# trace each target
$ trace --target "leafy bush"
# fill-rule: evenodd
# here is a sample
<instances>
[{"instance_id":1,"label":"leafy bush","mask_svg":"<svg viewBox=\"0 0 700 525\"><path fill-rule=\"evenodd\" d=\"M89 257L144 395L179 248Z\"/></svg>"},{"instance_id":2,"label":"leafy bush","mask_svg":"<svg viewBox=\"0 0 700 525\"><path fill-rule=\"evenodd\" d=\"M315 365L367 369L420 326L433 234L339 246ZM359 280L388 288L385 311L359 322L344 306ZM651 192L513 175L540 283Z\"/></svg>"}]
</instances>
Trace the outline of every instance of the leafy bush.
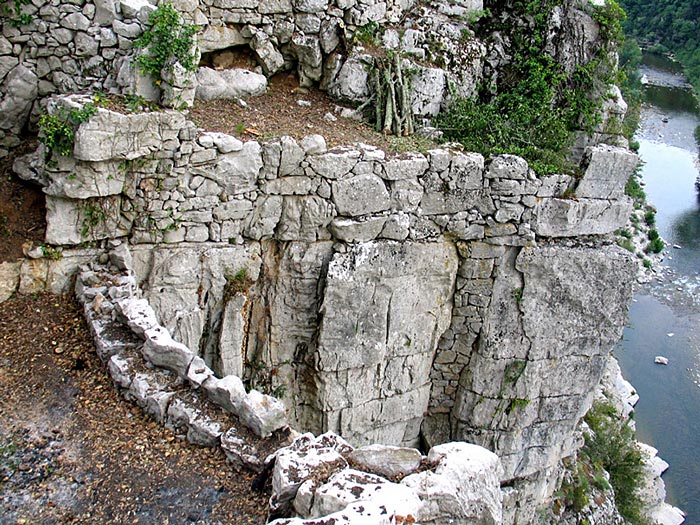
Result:
<instances>
[{"instance_id":1,"label":"leafy bush","mask_svg":"<svg viewBox=\"0 0 700 525\"><path fill-rule=\"evenodd\" d=\"M650 209L649 209L645 212L644 216L644 220L647 225L651 227L655 225L656 219L656 214L654 210Z\"/></svg>"},{"instance_id":2,"label":"leafy bush","mask_svg":"<svg viewBox=\"0 0 700 525\"><path fill-rule=\"evenodd\" d=\"M525 157L535 171L542 174L560 172L572 173L575 167L566 159L576 131L581 130L590 133L600 122L600 110L609 85L615 80L614 67L610 62L610 47L616 45L611 41L601 47L597 56L588 63L580 66L569 76L546 52L550 12L559 3L552 0L540 1L514 1L512 7L503 8L507 13L495 13L483 27L486 32L507 31L512 32L511 48L507 51L513 58L511 65L504 67L496 93L492 93L493 86L484 86L478 95L470 99L456 99L445 112L437 116L436 123L446 139L460 141L467 149L485 154L511 153ZM619 36L621 9L612 1L603 8L596 11L599 22L611 38ZM515 32L509 26L499 26L510 16L516 16L526 26Z\"/></svg>"},{"instance_id":3,"label":"leafy bush","mask_svg":"<svg viewBox=\"0 0 700 525\"><path fill-rule=\"evenodd\" d=\"M64 107L59 108L54 114L45 114L40 117L39 122L40 135L39 140L48 148L49 152L55 152L63 156L71 154L73 150L76 130L83 123L87 121L97 112L97 108L91 103L87 103L80 109L74 108L70 110Z\"/></svg>"},{"instance_id":4,"label":"leafy bush","mask_svg":"<svg viewBox=\"0 0 700 525\"><path fill-rule=\"evenodd\" d=\"M660 253L663 249L665 245L662 239L658 237L654 238L647 246L645 251L653 253L657 254Z\"/></svg>"},{"instance_id":5,"label":"leafy bush","mask_svg":"<svg viewBox=\"0 0 700 525\"><path fill-rule=\"evenodd\" d=\"M23 12L23 6L31 4L31 0L6 0L3 4L1 9L2 15L7 17L9 25L18 28L24 25L26 25L32 22L32 16Z\"/></svg>"},{"instance_id":6,"label":"leafy bush","mask_svg":"<svg viewBox=\"0 0 700 525\"><path fill-rule=\"evenodd\" d=\"M196 26L185 23L176 9L169 3L162 3L156 10L151 13L148 27L144 32L133 44L138 48L144 48L145 52L137 57L137 62L142 72L152 75L158 84L162 79L162 70L176 62L180 63L184 69L191 72L197 68L196 54L193 50L194 44L193 36L197 30Z\"/></svg>"},{"instance_id":7,"label":"leafy bush","mask_svg":"<svg viewBox=\"0 0 700 525\"><path fill-rule=\"evenodd\" d=\"M622 516L632 525L647 524L643 511L643 505L638 493L644 474L642 454L636 443L634 432L627 422L619 418L612 404L596 402L584 418L592 431L585 434L585 447L581 450L595 467L606 470L610 475L610 482L615 492L615 503Z\"/></svg>"}]
</instances>

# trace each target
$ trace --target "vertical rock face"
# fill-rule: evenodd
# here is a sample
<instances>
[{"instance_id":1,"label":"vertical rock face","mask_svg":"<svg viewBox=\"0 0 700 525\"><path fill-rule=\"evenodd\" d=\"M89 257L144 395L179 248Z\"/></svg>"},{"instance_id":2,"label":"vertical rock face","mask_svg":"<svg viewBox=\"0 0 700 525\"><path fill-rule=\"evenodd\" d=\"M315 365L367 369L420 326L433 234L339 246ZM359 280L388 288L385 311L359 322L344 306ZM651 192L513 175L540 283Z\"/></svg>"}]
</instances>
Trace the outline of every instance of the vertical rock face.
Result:
<instances>
[{"instance_id":1,"label":"vertical rock face","mask_svg":"<svg viewBox=\"0 0 700 525\"><path fill-rule=\"evenodd\" d=\"M429 376L437 341L449 324L451 313L451 298L458 262L456 250L450 243L400 243L387 242L361 244L353 247L346 253L336 254L330 263L324 295L318 345L318 407L322 410L324 427L340 433L355 443L380 442L415 445L418 441L421 420L428 403L430 388Z\"/></svg>"},{"instance_id":2,"label":"vertical rock face","mask_svg":"<svg viewBox=\"0 0 700 525\"><path fill-rule=\"evenodd\" d=\"M102 111L77 133L76 155L48 165L41 149L26 163L49 194L47 240L61 246L114 237L131 247L131 265L162 326L196 353L197 369L209 367L216 375L239 374L249 389L283 398L291 423L302 430L336 431L356 445L378 442L394 445L437 444L452 440L474 441L499 454L504 468L506 523L530 523L536 506L552 491L560 461L577 447L576 423L586 410L610 349L621 333L635 267L629 254L612 245L608 235L625 224L624 213L601 214L599 208L619 210L628 205L621 189L635 167L635 156L618 148L597 147L586 150L580 183L568 175L537 176L523 159L508 154L489 158L444 148L406 155L391 155L366 145L328 149L318 137L297 143L288 137L265 143L245 142L220 134L201 133L186 120L177 133L172 111L146 121L160 124L157 133L138 117L114 117ZM562 198L569 188L581 189L580 200ZM133 159L124 144L136 144ZM560 203L579 206L575 214ZM188 373L189 381L207 381Z\"/></svg>"}]
</instances>

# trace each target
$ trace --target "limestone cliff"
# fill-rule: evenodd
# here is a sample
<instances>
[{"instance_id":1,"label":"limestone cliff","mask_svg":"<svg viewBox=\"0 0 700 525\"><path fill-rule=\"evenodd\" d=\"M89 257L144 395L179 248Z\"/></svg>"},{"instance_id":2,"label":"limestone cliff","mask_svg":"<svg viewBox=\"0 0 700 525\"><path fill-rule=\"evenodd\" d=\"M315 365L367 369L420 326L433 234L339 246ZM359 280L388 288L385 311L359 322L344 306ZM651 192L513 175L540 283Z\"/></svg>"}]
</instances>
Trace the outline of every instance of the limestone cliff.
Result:
<instances>
[{"instance_id":1,"label":"limestone cliff","mask_svg":"<svg viewBox=\"0 0 700 525\"><path fill-rule=\"evenodd\" d=\"M67 284L51 276L69 274L81 263L100 257L100 249L124 242L130 255L115 262L132 272L165 329L197 354L220 376L240 375L248 386L282 398L293 426L303 431L339 433L356 446L373 443L429 447L451 440L480 444L500 456L503 523L529 523L555 490L562 461L581 445L576 427L590 405L610 352L623 327L636 266L629 254L613 245L610 234L625 224L632 206L623 189L638 158L623 147L598 144L605 136L602 132L580 146L579 177L565 174L538 176L523 159L508 154L488 158L447 146L420 153L391 155L365 144L329 149L321 136L242 142L231 136L200 131L178 110L126 115L100 108L76 133L72 156L53 156L44 148L16 163L17 172L42 184L47 197L47 243L66 247L64 261L35 260L22 263L17 280L26 291L38 280L59 291ZM367 98L367 55L360 49L344 50L350 36L373 21L388 26L384 44L406 52L417 68L411 101L416 117L434 116L457 92L469 96L479 82L497 83L507 63L510 33L495 33L481 42L470 29L471 17L487 6L475 1L441 2L325 0L219 0L212 2L174 2L184 16L200 25L199 46L203 53L245 44L253 50L266 74L294 67L305 84L319 83L340 98L360 103ZM101 1L26 7L37 17L28 28L5 25L0 50L10 71L4 76L2 105L13 118L1 124L3 145L10 147L39 105L37 98L91 87L160 96L134 69L132 44L154 7L145 1ZM551 54L572 71L591 57L600 33L587 2L568 0L557 5L549 17ZM202 71L173 87L184 102L191 103L199 81L212 72ZM88 97L58 95L47 105L50 113L84 106ZM85 242L94 243L94 251L69 250ZM514 21L513 28L527 27L528 21ZM497 11L508 21L507 4Z\"/></svg>"}]
</instances>

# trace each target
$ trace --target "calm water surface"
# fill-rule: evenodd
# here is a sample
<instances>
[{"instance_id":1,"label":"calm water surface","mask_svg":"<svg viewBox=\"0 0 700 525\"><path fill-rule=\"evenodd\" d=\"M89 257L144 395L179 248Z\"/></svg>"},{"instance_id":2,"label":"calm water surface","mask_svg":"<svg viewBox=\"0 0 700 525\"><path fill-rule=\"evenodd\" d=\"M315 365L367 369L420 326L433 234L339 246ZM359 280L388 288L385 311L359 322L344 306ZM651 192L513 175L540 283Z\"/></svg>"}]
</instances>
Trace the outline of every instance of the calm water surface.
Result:
<instances>
[{"instance_id":1,"label":"calm water surface","mask_svg":"<svg viewBox=\"0 0 700 525\"><path fill-rule=\"evenodd\" d=\"M698 174L697 146L693 137L694 128L700 123L697 105L679 71L661 62L647 60L641 71L654 86L646 86L648 104L643 113L642 124L637 137L640 143L640 154L644 162L643 175L648 200L657 208L657 229L670 246L665 250L666 256L656 279L642 289L636 296L630 312L629 325L616 352L625 376L634 385L641 397L635 411L639 439L654 446L671 466L664 476L669 502L687 512L686 524L700 525L700 203L695 185ZM656 354L669 358L669 366L656 365L653 361Z\"/></svg>"}]
</instances>

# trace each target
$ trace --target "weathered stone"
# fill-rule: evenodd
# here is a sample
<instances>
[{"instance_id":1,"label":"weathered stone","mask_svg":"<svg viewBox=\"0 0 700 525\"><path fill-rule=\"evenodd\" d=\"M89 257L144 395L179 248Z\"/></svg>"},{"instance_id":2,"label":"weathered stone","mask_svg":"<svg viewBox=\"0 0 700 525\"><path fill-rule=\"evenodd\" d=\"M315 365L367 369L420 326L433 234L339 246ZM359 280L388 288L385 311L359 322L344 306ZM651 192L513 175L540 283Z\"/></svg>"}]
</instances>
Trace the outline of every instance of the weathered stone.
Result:
<instances>
[{"instance_id":1,"label":"weathered stone","mask_svg":"<svg viewBox=\"0 0 700 525\"><path fill-rule=\"evenodd\" d=\"M320 135L315 134L306 136L302 139L301 146L304 151L307 155L317 155L325 153L327 149L325 138Z\"/></svg>"},{"instance_id":2,"label":"weathered stone","mask_svg":"<svg viewBox=\"0 0 700 525\"><path fill-rule=\"evenodd\" d=\"M421 502L417 494L407 486L388 482L382 477L352 469L345 469L333 475L328 482L317 489L315 495L310 517L326 517L332 513L344 510L349 505L358 501L364 504L381 504L388 515L417 516L421 507Z\"/></svg>"},{"instance_id":3,"label":"weathered stone","mask_svg":"<svg viewBox=\"0 0 700 525\"><path fill-rule=\"evenodd\" d=\"M5 81L2 87L3 96L0 102L0 129L20 130L25 123L31 109L32 105L38 94L38 78L33 71L21 64L19 64L7 74Z\"/></svg>"},{"instance_id":4,"label":"weathered stone","mask_svg":"<svg viewBox=\"0 0 700 525\"><path fill-rule=\"evenodd\" d=\"M243 45L247 43L247 39L245 39L238 28L225 25L207 25L202 33L198 38L198 45L201 53L206 53L220 49L225 49L234 46Z\"/></svg>"},{"instance_id":5,"label":"weathered stone","mask_svg":"<svg viewBox=\"0 0 700 525\"><path fill-rule=\"evenodd\" d=\"M348 175L360 159L361 152L353 148L343 148L339 147L322 154L310 156L308 160L311 167L319 176L329 179L340 179ZM304 141L302 141L302 147L304 147Z\"/></svg>"},{"instance_id":6,"label":"weathered stone","mask_svg":"<svg viewBox=\"0 0 700 525\"><path fill-rule=\"evenodd\" d=\"M610 233L625 226L632 209L632 201L624 196L621 200L613 201L594 199L561 199L553 198L540 200L535 207L535 217L532 225L534 232L543 237L574 237L582 235L598 235Z\"/></svg>"},{"instance_id":7,"label":"weathered stone","mask_svg":"<svg viewBox=\"0 0 700 525\"><path fill-rule=\"evenodd\" d=\"M375 444L376 445L369 445L356 449L349 455L349 459L363 470L391 479L399 477L404 477L415 472L421 464L422 456L417 449L391 446Z\"/></svg>"},{"instance_id":8,"label":"weathered stone","mask_svg":"<svg viewBox=\"0 0 700 525\"><path fill-rule=\"evenodd\" d=\"M245 69L228 69L220 71L205 67L200 67L197 71L197 83L196 98L206 101L218 99L236 99L262 95L267 90L267 80L264 76Z\"/></svg>"},{"instance_id":9,"label":"weathered stone","mask_svg":"<svg viewBox=\"0 0 700 525\"><path fill-rule=\"evenodd\" d=\"M244 398L241 404L239 416L242 421L257 435L261 437L269 436L273 432L287 426L287 422L284 404L273 397L261 393L256 390L251 390Z\"/></svg>"},{"instance_id":10,"label":"weathered stone","mask_svg":"<svg viewBox=\"0 0 700 525\"><path fill-rule=\"evenodd\" d=\"M209 368L201 357L195 356L189 364L186 375L188 381L193 388L199 388L208 379L214 376L214 372Z\"/></svg>"},{"instance_id":11,"label":"weathered stone","mask_svg":"<svg viewBox=\"0 0 700 525\"><path fill-rule=\"evenodd\" d=\"M417 523L441 523L447 516L456 522L471 523L502 523L502 508L500 482L502 471L498 456L480 446L464 443L447 443L432 448L428 455L428 462L439 462L434 471L427 471L411 475L403 479L401 484L414 490L420 498L421 504L415 518Z\"/></svg>"},{"instance_id":12,"label":"weathered stone","mask_svg":"<svg viewBox=\"0 0 700 525\"><path fill-rule=\"evenodd\" d=\"M158 320L154 311L146 299L126 299L116 303L116 308L119 313L133 332L143 338L145 338L145 332L159 326Z\"/></svg>"},{"instance_id":13,"label":"weathered stone","mask_svg":"<svg viewBox=\"0 0 700 525\"><path fill-rule=\"evenodd\" d=\"M60 21L61 26L71 30L78 31L86 31L90 26L90 20L81 13L75 13L69 14L64 18Z\"/></svg>"},{"instance_id":14,"label":"weathered stone","mask_svg":"<svg viewBox=\"0 0 700 525\"><path fill-rule=\"evenodd\" d=\"M20 281L20 270L21 262L2 262L0 265L0 303L4 302L12 296L18 288Z\"/></svg>"},{"instance_id":15,"label":"weathered stone","mask_svg":"<svg viewBox=\"0 0 700 525\"><path fill-rule=\"evenodd\" d=\"M342 455L352 450L351 446L339 436L329 433L316 437L311 434L307 433L296 438L292 444L277 451L272 480L272 493L270 505L275 512L288 513L300 487L305 481L312 479L315 487L321 485L334 473L349 466Z\"/></svg>"},{"instance_id":16,"label":"weathered stone","mask_svg":"<svg viewBox=\"0 0 700 525\"><path fill-rule=\"evenodd\" d=\"M258 7L258 11L262 14L289 13L291 13L293 9L291 0L260 0Z\"/></svg>"},{"instance_id":17,"label":"weathered stone","mask_svg":"<svg viewBox=\"0 0 700 525\"><path fill-rule=\"evenodd\" d=\"M127 235L131 225L120 215L121 203L120 196L98 198L93 200L73 200L46 196L47 226L45 239L48 244L63 245L70 244L74 245L106 238L117 238Z\"/></svg>"},{"instance_id":18,"label":"weathered stone","mask_svg":"<svg viewBox=\"0 0 700 525\"><path fill-rule=\"evenodd\" d=\"M443 101L446 82L446 77L444 69L432 68L421 68L418 73L413 78L411 96L411 109L414 114L429 117L434 117L440 112Z\"/></svg>"},{"instance_id":19,"label":"weathered stone","mask_svg":"<svg viewBox=\"0 0 700 525\"><path fill-rule=\"evenodd\" d=\"M400 444L415 437L407 434L409 419L422 417L427 397L422 385L428 385L432 357L437 341L433 334L441 334L449 324L452 309L448 300L457 271L457 253L449 243L403 243L376 242L355 245L347 254L336 254L329 265L322 312L323 316L318 342L319 370L323 371L319 401L330 410L342 410L343 428L330 429L362 442L372 439L390 444ZM393 423L393 430L384 427Z\"/></svg>"},{"instance_id":20,"label":"weathered stone","mask_svg":"<svg viewBox=\"0 0 700 525\"><path fill-rule=\"evenodd\" d=\"M320 81L323 70L323 56L318 38L313 36L308 36L300 34L292 37L292 47L296 53L298 61L298 66L299 82L301 86L311 87L314 82Z\"/></svg>"},{"instance_id":21,"label":"weathered stone","mask_svg":"<svg viewBox=\"0 0 700 525\"><path fill-rule=\"evenodd\" d=\"M342 241L349 242L367 242L376 239L382 231L387 220L387 217L372 217L362 220L358 220L346 218L336 218L332 220L330 227L333 236Z\"/></svg>"},{"instance_id":22,"label":"weathered stone","mask_svg":"<svg viewBox=\"0 0 700 525\"><path fill-rule=\"evenodd\" d=\"M333 200L340 215L357 216L379 212L389 209L390 205L390 198L384 182L377 175L370 174L366 175L359 175L332 182Z\"/></svg>"},{"instance_id":23,"label":"weathered stone","mask_svg":"<svg viewBox=\"0 0 700 525\"><path fill-rule=\"evenodd\" d=\"M113 381L121 388L128 389L130 386L134 377L133 366L134 358L129 358L125 359L117 355L111 355L107 364L108 370Z\"/></svg>"},{"instance_id":24,"label":"weathered stone","mask_svg":"<svg viewBox=\"0 0 700 525\"><path fill-rule=\"evenodd\" d=\"M239 377L232 375L228 375L219 379L215 377L211 376L205 380L202 386L208 398L218 405L232 413L238 415L241 411L241 405L246 394L242 381Z\"/></svg>"},{"instance_id":25,"label":"weathered stone","mask_svg":"<svg viewBox=\"0 0 700 525\"><path fill-rule=\"evenodd\" d=\"M180 129L184 127L185 121L184 115L177 111L154 112L125 115L99 108L97 114L79 127L75 135L74 157L79 160L96 162L117 159L134 159L163 149L165 145L177 138Z\"/></svg>"},{"instance_id":26,"label":"weathered stone","mask_svg":"<svg viewBox=\"0 0 700 525\"><path fill-rule=\"evenodd\" d=\"M384 164L383 178L393 181L408 179L416 179L424 175L430 164L423 154L414 153L403 155L400 157L387 160Z\"/></svg>"},{"instance_id":27,"label":"weathered stone","mask_svg":"<svg viewBox=\"0 0 700 525\"><path fill-rule=\"evenodd\" d=\"M331 82L328 89L330 95L334 98L343 101L354 103L364 102L369 96L367 64L372 64L372 59L368 56L361 56L356 58L352 57L346 60L335 77Z\"/></svg>"},{"instance_id":28,"label":"weathered stone","mask_svg":"<svg viewBox=\"0 0 700 525\"><path fill-rule=\"evenodd\" d=\"M250 42L250 47L254 52L266 75L271 76L282 70L285 64L284 57L271 41L268 35L262 31L257 31Z\"/></svg>"},{"instance_id":29,"label":"weathered stone","mask_svg":"<svg viewBox=\"0 0 700 525\"><path fill-rule=\"evenodd\" d=\"M65 197L71 199L87 199L93 197L100 197L121 194L127 175L125 170L121 169L118 162L75 162L69 169L71 175L67 175L65 171L56 172L45 170L48 176L47 187L43 190L46 194L58 197Z\"/></svg>"},{"instance_id":30,"label":"weathered stone","mask_svg":"<svg viewBox=\"0 0 700 525\"><path fill-rule=\"evenodd\" d=\"M634 172L639 162L637 155L626 149L604 145L586 149L583 162L586 167L583 177L575 189L575 193L578 198L607 199L621 199L624 195L625 186L630 177Z\"/></svg>"},{"instance_id":31,"label":"weathered stone","mask_svg":"<svg viewBox=\"0 0 700 525\"><path fill-rule=\"evenodd\" d=\"M283 207L278 226L275 232L277 238L281 240L303 240L307 241L324 240L329 238L326 229L334 215L333 206L326 200L316 196L306 197L296 197L290 196L283 199Z\"/></svg>"},{"instance_id":32,"label":"weathered stone","mask_svg":"<svg viewBox=\"0 0 700 525\"><path fill-rule=\"evenodd\" d=\"M245 338L246 321L244 308L247 301L247 297L244 293L230 298L227 302L222 313L221 326L218 344L220 365L218 370L220 374L224 376L233 375L242 377L244 372Z\"/></svg>"},{"instance_id":33,"label":"weathered stone","mask_svg":"<svg viewBox=\"0 0 700 525\"><path fill-rule=\"evenodd\" d=\"M218 156L213 166L200 169L198 173L218 183L228 195L236 195L246 193L255 190L258 175L263 166L261 145L253 140L243 144L241 150Z\"/></svg>"},{"instance_id":34,"label":"weathered stone","mask_svg":"<svg viewBox=\"0 0 700 525\"><path fill-rule=\"evenodd\" d=\"M244 468L256 472L261 472L264 468L263 458L258 457L258 451L256 447L239 436L236 428L232 427L221 435L221 446L228 460L233 464L234 468Z\"/></svg>"},{"instance_id":35,"label":"weathered stone","mask_svg":"<svg viewBox=\"0 0 700 525\"><path fill-rule=\"evenodd\" d=\"M173 372L183 379L187 379L187 373L189 365L195 357L191 350L184 345L173 340L169 333L164 328L157 326L144 332L145 341L142 351L143 356L155 366L167 369Z\"/></svg>"}]
</instances>

